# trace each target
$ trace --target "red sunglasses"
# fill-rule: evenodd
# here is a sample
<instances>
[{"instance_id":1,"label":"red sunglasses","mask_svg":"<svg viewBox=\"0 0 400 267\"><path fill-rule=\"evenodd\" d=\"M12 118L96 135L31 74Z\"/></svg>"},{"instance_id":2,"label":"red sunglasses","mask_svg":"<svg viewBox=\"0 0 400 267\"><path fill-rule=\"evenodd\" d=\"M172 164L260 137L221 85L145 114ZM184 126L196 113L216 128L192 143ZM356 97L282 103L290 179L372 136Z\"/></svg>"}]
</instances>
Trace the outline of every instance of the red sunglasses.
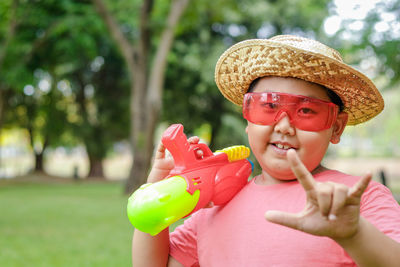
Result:
<instances>
[{"instance_id":1,"label":"red sunglasses","mask_svg":"<svg viewBox=\"0 0 400 267\"><path fill-rule=\"evenodd\" d=\"M279 121L285 113L289 117L290 123L300 130L316 132L331 128L336 119L339 107L334 103L308 97L276 92L264 92L262 93L248 93L244 95L243 106L243 117L251 123L262 125L271 125Z\"/></svg>"}]
</instances>

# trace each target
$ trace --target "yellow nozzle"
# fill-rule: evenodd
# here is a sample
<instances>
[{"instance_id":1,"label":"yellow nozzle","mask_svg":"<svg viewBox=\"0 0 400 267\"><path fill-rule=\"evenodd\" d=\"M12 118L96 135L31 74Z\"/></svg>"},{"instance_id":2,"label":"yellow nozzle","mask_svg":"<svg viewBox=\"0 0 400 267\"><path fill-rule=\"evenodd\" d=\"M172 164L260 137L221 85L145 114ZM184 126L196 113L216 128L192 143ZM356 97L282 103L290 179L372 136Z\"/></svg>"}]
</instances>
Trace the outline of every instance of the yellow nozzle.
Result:
<instances>
[{"instance_id":1,"label":"yellow nozzle","mask_svg":"<svg viewBox=\"0 0 400 267\"><path fill-rule=\"evenodd\" d=\"M214 153L222 152L228 155L228 159L230 162L244 159L250 156L250 150L248 147L241 145L236 145L238 146L233 146L219 150L218 150Z\"/></svg>"}]
</instances>

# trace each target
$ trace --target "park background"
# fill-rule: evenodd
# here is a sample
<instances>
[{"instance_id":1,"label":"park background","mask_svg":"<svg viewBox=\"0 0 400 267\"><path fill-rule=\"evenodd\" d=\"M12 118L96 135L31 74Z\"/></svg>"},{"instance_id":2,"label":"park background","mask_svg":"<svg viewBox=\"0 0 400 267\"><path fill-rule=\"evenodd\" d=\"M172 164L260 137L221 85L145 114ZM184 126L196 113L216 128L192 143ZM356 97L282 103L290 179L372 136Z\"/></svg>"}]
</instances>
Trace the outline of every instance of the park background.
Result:
<instances>
[{"instance_id":1,"label":"park background","mask_svg":"<svg viewBox=\"0 0 400 267\"><path fill-rule=\"evenodd\" d=\"M385 109L379 116L364 124L346 128L340 144L331 146L324 160L325 166L356 175L371 171L375 180L386 183L397 198L400 193L400 34L400 0L212 0L129 0L1 0L0 5L0 266L130 266L130 245L133 229L126 216L126 203L130 193L145 181L153 150L163 132L171 123L182 123L188 136L197 135L214 150L237 144L247 144L240 108L223 99L214 82L214 66L220 54L233 43L250 38L268 38L277 34L295 34L319 40L339 50L345 61L372 78L385 99Z\"/></svg>"}]
</instances>

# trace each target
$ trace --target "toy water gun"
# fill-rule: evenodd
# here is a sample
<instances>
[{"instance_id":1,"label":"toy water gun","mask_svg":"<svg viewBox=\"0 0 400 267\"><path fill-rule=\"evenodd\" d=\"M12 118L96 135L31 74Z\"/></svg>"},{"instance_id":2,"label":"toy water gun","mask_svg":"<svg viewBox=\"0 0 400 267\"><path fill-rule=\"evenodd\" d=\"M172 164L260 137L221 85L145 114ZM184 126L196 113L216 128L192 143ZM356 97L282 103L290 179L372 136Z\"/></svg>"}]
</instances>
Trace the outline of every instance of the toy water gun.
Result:
<instances>
[{"instance_id":1,"label":"toy water gun","mask_svg":"<svg viewBox=\"0 0 400 267\"><path fill-rule=\"evenodd\" d=\"M211 201L216 205L223 205L230 201L247 182L253 168L252 163L246 159L250 154L249 148L242 146L233 146L213 153L206 144L201 143L195 144L189 144L181 124L173 124L163 133L162 142L170 152L174 160L175 166L166 178L156 183L148 183L143 185L131 195L128 201L127 210L128 217L133 226L139 230L150 234L154 236L178 220L189 215L202 208ZM198 157L198 150L203 151L203 157Z\"/></svg>"}]
</instances>

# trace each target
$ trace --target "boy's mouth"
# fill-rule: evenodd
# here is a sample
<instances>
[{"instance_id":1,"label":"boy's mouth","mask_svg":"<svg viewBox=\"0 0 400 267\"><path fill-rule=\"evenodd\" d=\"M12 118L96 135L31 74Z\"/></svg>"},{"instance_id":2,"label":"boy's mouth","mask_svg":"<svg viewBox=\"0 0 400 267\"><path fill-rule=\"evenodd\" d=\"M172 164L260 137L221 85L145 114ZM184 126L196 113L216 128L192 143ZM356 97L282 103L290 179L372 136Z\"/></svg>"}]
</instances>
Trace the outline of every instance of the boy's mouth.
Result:
<instances>
[{"instance_id":1,"label":"boy's mouth","mask_svg":"<svg viewBox=\"0 0 400 267\"><path fill-rule=\"evenodd\" d=\"M274 146L280 149L287 150L292 149L296 149L296 148L287 143L270 143Z\"/></svg>"},{"instance_id":2,"label":"boy's mouth","mask_svg":"<svg viewBox=\"0 0 400 267\"><path fill-rule=\"evenodd\" d=\"M291 146L279 144L274 144L275 146L281 149L283 149L287 150L287 149L291 148Z\"/></svg>"}]
</instances>

